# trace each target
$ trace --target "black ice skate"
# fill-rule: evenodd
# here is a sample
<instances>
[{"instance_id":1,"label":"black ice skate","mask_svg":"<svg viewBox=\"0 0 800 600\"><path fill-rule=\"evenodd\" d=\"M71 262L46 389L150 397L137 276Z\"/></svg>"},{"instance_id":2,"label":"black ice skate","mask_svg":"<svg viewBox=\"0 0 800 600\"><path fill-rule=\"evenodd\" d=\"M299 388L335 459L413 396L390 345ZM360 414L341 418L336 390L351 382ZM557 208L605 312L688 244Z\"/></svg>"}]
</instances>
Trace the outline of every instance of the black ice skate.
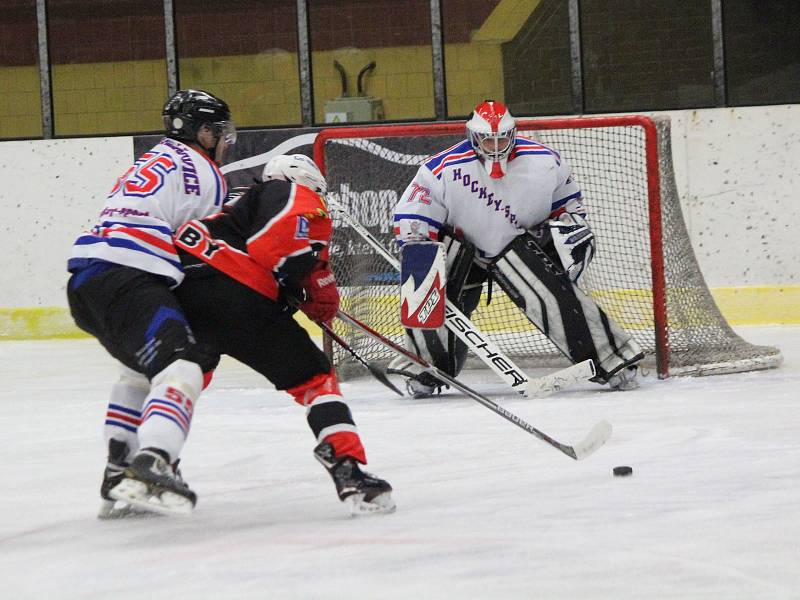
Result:
<instances>
[{"instance_id":1,"label":"black ice skate","mask_svg":"<svg viewBox=\"0 0 800 600\"><path fill-rule=\"evenodd\" d=\"M449 387L431 374L427 372L423 372L408 378L406 382L407 391L414 399L420 399L432 397L441 393L443 387Z\"/></svg>"},{"instance_id":2,"label":"black ice skate","mask_svg":"<svg viewBox=\"0 0 800 600\"><path fill-rule=\"evenodd\" d=\"M146 448L138 453L131 464L123 472L122 481L110 490L109 495L114 499L126 502L135 507L160 514L190 514L196 503L197 496L182 479L177 468L170 465L164 453L158 449Z\"/></svg>"},{"instance_id":3,"label":"black ice skate","mask_svg":"<svg viewBox=\"0 0 800 600\"><path fill-rule=\"evenodd\" d=\"M395 511L396 506L391 497L392 488L389 483L361 470L357 461L350 457L337 458L332 445L328 442L323 442L314 449L314 456L326 469L334 481L339 498L348 506L351 515L382 513L390 513Z\"/></svg>"},{"instance_id":4,"label":"black ice skate","mask_svg":"<svg viewBox=\"0 0 800 600\"><path fill-rule=\"evenodd\" d=\"M129 466L126 459L129 449L127 443L112 438L109 442L108 461L104 470L103 478L100 489L101 503L98 513L98 519L114 519L145 514L142 510L136 508L124 501L116 500L110 496L110 491L123 480L123 472Z\"/></svg>"}]
</instances>

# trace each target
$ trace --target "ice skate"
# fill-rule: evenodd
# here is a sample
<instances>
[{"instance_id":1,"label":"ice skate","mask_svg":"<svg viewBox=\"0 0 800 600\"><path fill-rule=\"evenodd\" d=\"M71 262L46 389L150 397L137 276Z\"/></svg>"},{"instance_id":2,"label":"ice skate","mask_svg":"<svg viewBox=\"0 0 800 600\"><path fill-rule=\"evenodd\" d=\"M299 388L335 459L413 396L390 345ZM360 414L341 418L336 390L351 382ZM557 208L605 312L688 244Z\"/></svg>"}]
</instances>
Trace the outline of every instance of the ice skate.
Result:
<instances>
[{"instance_id":1,"label":"ice skate","mask_svg":"<svg viewBox=\"0 0 800 600\"><path fill-rule=\"evenodd\" d=\"M339 499L348 506L351 516L394 512L396 506L391 496L392 487L389 483L361 470L357 462L349 457L337 458L332 445L328 442L323 442L314 449L314 456L326 469L334 481Z\"/></svg>"},{"instance_id":2,"label":"ice skate","mask_svg":"<svg viewBox=\"0 0 800 600\"><path fill-rule=\"evenodd\" d=\"M123 480L123 472L129 466L125 459L128 453L128 445L120 440L110 439L109 444L108 461L104 471L100 490L101 502L97 516L101 519L115 519L144 514L142 510L135 507L124 501L116 500L110 496L110 491Z\"/></svg>"},{"instance_id":3,"label":"ice skate","mask_svg":"<svg viewBox=\"0 0 800 600\"><path fill-rule=\"evenodd\" d=\"M148 448L139 452L129 467L124 470L122 480L108 492L110 497L127 503L134 507L148 511L163 514L190 514L196 503L197 496L182 479L178 470L169 464L163 453L156 449Z\"/></svg>"},{"instance_id":4,"label":"ice skate","mask_svg":"<svg viewBox=\"0 0 800 600\"><path fill-rule=\"evenodd\" d=\"M640 386L637 378L638 370L638 365L630 365L625 367L624 367L608 378L608 385L611 390L618 391L628 391L636 389Z\"/></svg>"},{"instance_id":5,"label":"ice skate","mask_svg":"<svg viewBox=\"0 0 800 600\"><path fill-rule=\"evenodd\" d=\"M442 388L447 386L426 371L413 377L409 377L406 382L407 391L415 399L427 398L432 397L441 393Z\"/></svg>"}]
</instances>

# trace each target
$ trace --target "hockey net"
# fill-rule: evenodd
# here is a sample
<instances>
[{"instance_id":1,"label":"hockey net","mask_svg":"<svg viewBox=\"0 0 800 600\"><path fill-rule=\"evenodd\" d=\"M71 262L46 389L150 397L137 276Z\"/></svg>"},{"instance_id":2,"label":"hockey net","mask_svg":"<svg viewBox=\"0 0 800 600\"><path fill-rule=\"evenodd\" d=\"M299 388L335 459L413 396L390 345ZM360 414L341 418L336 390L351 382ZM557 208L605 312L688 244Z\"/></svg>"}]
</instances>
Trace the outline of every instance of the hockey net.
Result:
<instances>
[{"instance_id":1,"label":"hockey net","mask_svg":"<svg viewBox=\"0 0 800 600\"><path fill-rule=\"evenodd\" d=\"M681 374L703 375L771 368L782 362L777 348L749 344L733 331L716 306L697 263L681 211L672 168L669 118L624 117L609 117L518 120L519 135L535 139L559 152L572 168L583 194L597 242L596 254L582 285L610 316L631 333L648 355L645 362L662 377ZM330 128L318 133L313 156L327 176L329 194L394 254L398 254L392 231L392 210L423 160L464 138L462 123ZM334 212L334 233L331 245L331 260L339 285L344 309L394 341L404 338L399 319L399 274ZM544 335L540 334L495 284L490 304L486 304L486 283L481 304L471 317L476 326L494 340L500 348L521 365L550 366L564 363L563 356ZM394 358L390 351L338 322L335 329L364 359L386 363ZM331 350L340 376L354 372L351 357L337 347Z\"/></svg>"}]
</instances>

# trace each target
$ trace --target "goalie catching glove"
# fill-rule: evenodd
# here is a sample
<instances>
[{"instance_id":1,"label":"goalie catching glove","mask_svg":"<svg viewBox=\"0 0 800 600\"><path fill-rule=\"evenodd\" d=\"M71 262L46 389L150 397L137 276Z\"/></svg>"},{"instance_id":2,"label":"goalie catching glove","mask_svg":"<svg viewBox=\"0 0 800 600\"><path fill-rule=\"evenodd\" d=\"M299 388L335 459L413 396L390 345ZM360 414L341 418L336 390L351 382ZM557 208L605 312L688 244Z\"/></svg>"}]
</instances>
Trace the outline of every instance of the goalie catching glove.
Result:
<instances>
[{"instance_id":1,"label":"goalie catching glove","mask_svg":"<svg viewBox=\"0 0 800 600\"><path fill-rule=\"evenodd\" d=\"M334 274L327 266L321 266L310 272L302 282L304 294L304 299L300 304L299 309L311 319L318 322L330 322L338 311L340 299Z\"/></svg>"},{"instance_id":2,"label":"goalie catching glove","mask_svg":"<svg viewBox=\"0 0 800 600\"><path fill-rule=\"evenodd\" d=\"M569 213L565 212L557 219L547 221L554 246L561 262L571 281L576 284L585 272L595 253L595 242L594 235L584 216L578 213Z\"/></svg>"}]
</instances>

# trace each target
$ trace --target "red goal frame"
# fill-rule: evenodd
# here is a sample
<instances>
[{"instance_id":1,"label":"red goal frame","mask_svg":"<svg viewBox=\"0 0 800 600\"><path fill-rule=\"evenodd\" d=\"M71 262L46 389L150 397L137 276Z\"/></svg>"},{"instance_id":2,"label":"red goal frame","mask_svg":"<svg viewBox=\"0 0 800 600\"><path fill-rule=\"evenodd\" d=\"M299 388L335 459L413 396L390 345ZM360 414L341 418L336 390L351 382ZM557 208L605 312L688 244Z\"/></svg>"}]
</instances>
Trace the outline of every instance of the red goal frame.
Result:
<instances>
[{"instance_id":1,"label":"red goal frame","mask_svg":"<svg viewBox=\"0 0 800 600\"><path fill-rule=\"evenodd\" d=\"M534 129L542 130L616 127L641 127L644 133L645 158L648 198L649 225L653 302L653 316L656 354L656 368L659 378L669 377L669 343L667 321L666 294L662 231L661 190L658 135L655 122L648 117L639 115L623 116L549 118L541 119L517 119L517 126L519 130ZM349 138L373 138L452 135L462 135L465 131L463 122L438 123L423 124L371 125L350 127L346 126L325 128L318 133L313 146L313 157L323 174L326 175L325 158L325 144L330 140Z\"/></svg>"}]
</instances>

